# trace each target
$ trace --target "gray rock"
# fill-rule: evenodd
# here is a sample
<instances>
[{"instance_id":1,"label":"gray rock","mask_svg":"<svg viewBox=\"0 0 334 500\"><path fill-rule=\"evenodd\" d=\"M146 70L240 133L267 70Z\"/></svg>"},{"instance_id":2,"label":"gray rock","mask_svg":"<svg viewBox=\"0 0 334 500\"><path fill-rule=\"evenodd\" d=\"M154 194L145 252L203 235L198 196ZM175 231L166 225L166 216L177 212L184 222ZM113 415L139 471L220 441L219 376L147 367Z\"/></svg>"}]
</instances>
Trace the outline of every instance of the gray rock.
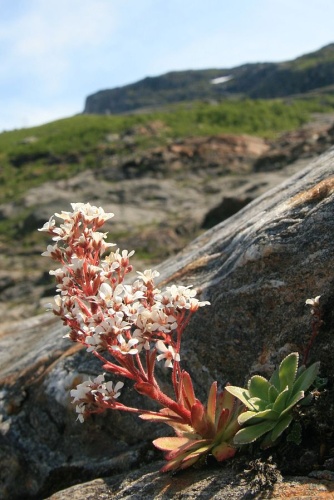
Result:
<instances>
[{"instance_id":1,"label":"gray rock","mask_svg":"<svg viewBox=\"0 0 334 500\"><path fill-rule=\"evenodd\" d=\"M231 469L216 468L197 470L187 470L173 477L159 474L154 468L162 463L145 467L137 471L96 480L75 486L51 495L48 500L66 500L70 498L74 500L106 500L112 498L116 500L126 499L139 500L163 500L172 499L183 500L187 499L216 500L243 500L251 498L268 498L268 492L255 492L251 495L251 488L246 478L235 474ZM327 480L319 481L301 477L296 477L277 482L270 491L269 498L281 499L286 498L310 499L329 498L333 489L333 483Z\"/></svg>"},{"instance_id":2,"label":"gray rock","mask_svg":"<svg viewBox=\"0 0 334 500\"><path fill-rule=\"evenodd\" d=\"M193 356L190 365L199 358L211 371L215 365L217 375L242 382L242 376L247 374L246 366L266 373L285 355L285 349L303 348L308 337L310 313L304 302L306 298L322 295L321 303L325 311L330 309L332 297L332 266L334 258L333 217L334 168L333 164L334 150L330 150L303 170L257 199L233 216L200 236L174 258L167 260L160 268L162 282L169 283L176 280L193 285L200 289L203 298L210 300L212 305L198 312L190 328L192 333L187 340L188 355ZM333 369L323 350L331 339L325 332L319 339L313 356L324 358L323 369L333 375ZM245 369L243 374L237 352L243 352Z\"/></svg>"},{"instance_id":3,"label":"gray rock","mask_svg":"<svg viewBox=\"0 0 334 500\"><path fill-rule=\"evenodd\" d=\"M333 403L334 149L273 190L266 193L230 218L197 238L176 257L168 260L160 266L160 285L174 282L192 285L198 289L200 298L210 300L212 306L201 309L194 317L185 334L181 354L183 365L192 374L199 397L205 401L210 382L216 378L221 386L227 381L242 385L250 373L269 374L273 368L289 352L296 350L303 352L310 336L310 315L304 300L321 294L321 305L324 312L324 325L311 352L311 360L321 360L321 375L329 380L323 396L319 397L318 409L308 411L307 434L312 435L315 442L305 442L304 447L325 447L328 459L333 456ZM69 344L62 336L65 333L59 322L49 314L4 327L0 337L1 470L6 471L5 478L0 484L0 496L5 499L44 498L52 493L78 483L108 476L112 478L125 468L138 468L161 454L154 451L149 441L167 431L164 428L144 423L131 415L121 415L115 411L91 419L83 425L76 422L68 391L86 376L94 376L100 372L99 363L78 346ZM180 489L185 488L181 477L186 477L192 494L201 498L227 498L230 490L223 478L219 491L215 485L221 472L199 472L211 478L195 495L197 471L188 470L185 476L181 476L176 490L170 489L176 498L186 498ZM124 490L107 487L119 498L139 498L142 491L147 491L146 498L153 498L150 484L154 479L162 492L164 487L169 488L172 480L167 475L160 479L156 472L147 474L147 483L135 480L137 486L128 484ZM140 397L126 384L125 401L142 405ZM81 498L91 498L91 493L81 492ZM161 369L157 375L164 381L164 373ZM101 490L101 499L108 490Z\"/></svg>"}]
</instances>

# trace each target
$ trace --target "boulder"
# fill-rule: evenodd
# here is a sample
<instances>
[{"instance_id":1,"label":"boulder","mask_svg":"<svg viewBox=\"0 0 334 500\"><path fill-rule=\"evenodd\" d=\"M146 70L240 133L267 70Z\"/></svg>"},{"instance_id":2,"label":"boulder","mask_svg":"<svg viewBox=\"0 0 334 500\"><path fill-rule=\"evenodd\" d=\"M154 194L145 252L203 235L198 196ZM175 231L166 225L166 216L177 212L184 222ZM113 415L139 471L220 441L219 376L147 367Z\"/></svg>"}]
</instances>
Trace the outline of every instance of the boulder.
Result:
<instances>
[{"instance_id":1,"label":"boulder","mask_svg":"<svg viewBox=\"0 0 334 500\"><path fill-rule=\"evenodd\" d=\"M283 473L309 474L333 469L334 457L333 421L334 413L333 390L333 345L334 217L334 152L333 148L292 177L252 202L233 216L201 235L176 256L160 265L160 285L179 283L195 286L201 299L210 301L212 305L197 311L185 333L181 354L183 367L191 373L199 399L205 401L210 382L217 379L221 386L229 381L235 385L244 384L250 374L258 373L267 376L286 354L296 350L303 353L310 339L310 310L305 304L305 299L320 295L324 322L311 350L309 361L320 360L323 389L319 390L313 404L305 413L302 445L288 444L274 452ZM69 391L85 376L93 377L100 373L99 362L79 346L70 344L63 336L65 332L59 321L48 313L3 328L0 337L0 432L0 497L6 499L32 499L45 498L66 487L100 478L110 478L111 483L125 481L116 475L152 462L162 455L151 446L151 440L165 432L166 428L140 421L134 416L111 412L93 417L83 424L76 421L74 410L70 402ZM145 472L148 481L138 489L107 489L98 496L91 496L88 484L81 492L81 498L108 498L109 491L117 492L116 498L139 497L153 479L157 481L161 490L174 492L174 498L182 498L181 490L188 484L196 484L199 471L191 470L174 478L168 475L161 478L156 471L161 464L157 463ZM190 485L193 497L203 498L203 487L209 498L229 498L227 480L218 492L214 484L222 469L218 468L211 473L201 471L209 480L197 493ZM127 382L123 401L143 406L141 399ZM329 490L323 475L311 480L320 484L319 497ZM166 371L162 368L157 371L161 382L166 384Z\"/></svg>"}]
</instances>

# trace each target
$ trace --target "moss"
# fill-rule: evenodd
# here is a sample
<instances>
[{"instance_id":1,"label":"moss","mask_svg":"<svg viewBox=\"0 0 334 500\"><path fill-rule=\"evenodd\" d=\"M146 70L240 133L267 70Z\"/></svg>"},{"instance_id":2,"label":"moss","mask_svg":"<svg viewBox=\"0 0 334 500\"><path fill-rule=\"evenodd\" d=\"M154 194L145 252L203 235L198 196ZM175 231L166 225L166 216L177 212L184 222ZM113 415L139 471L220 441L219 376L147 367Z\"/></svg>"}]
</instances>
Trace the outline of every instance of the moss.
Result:
<instances>
[{"instance_id":1,"label":"moss","mask_svg":"<svg viewBox=\"0 0 334 500\"><path fill-rule=\"evenodd\" d=\"M265 460L259 458L249 462L249 468L244 471L245 475L249 484L251 494L255 495L257 493L263 491L268 491L273 490L276 483L282 481L282 476L276 465L273 461L271 456Z\"/></svg>"}]
</instances>

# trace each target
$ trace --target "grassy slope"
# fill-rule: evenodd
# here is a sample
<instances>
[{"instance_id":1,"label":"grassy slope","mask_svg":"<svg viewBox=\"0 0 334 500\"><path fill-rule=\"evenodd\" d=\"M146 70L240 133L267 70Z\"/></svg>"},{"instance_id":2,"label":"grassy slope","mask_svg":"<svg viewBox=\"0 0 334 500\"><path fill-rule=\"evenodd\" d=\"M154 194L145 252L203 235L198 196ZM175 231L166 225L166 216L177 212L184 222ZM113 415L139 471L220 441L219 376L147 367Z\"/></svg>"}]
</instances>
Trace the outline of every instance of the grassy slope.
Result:
<instances>
[{"instance_id":1,"label":"grassy slope","mask_svg":"<svg viewBox=\"0 0 334 500\"><path fill-rule=\"evenodd\" d=\"M180 138L198 135L207 135L223 133L244 133L267 137L271 137L278 133L296 128L309 120L311 112L332 111L334 107L334 96L327 96L320 98L292 100L232 100L213 105L206 103L187 103L170 107L165 110L149 113L117 116L81 115L53 122L43 126L0 133L0 198L3 202L18 199L23 192L33 186L39 185L47 180L67 178L79 171L99 165L101 158L105 155L124 153L125 144L122 140L113 140L112 145L107 138L111 133L121 136L134 128L134 146L141 149L164 143L169 138ZM165 125L157 135L136 135L136 126L144 126L158 120Z\"/></svg>"},{"instance_id":2,"label":"grassy slope","mask_svg":"<svg viewBox=\"0 0 334 500\"><path fill-rule=\"evenodd\" d=\"M99 168L106 156L127 153L165 144L168 139L224 133L249 134L266 137L272 137L281 132L294 129L309 121L312 112L325 112L334 110L334 96L325 95L291 100L229 100L214 104L199 102L185 103L168 107L155 112L114 116L92 115L80 115L50 123L39 127L17 130L0 134L0 199L2 203L18 201L25 191L34 186L40 185L47 181L68 178L80 171L90 168ZM0 220L0 239L7 242L18 237L16 228L20 226L20 220L5 220ZM160 125L156 133L141 134L140 130L158 122ZM132 141L130 151L123 136L130 133Z\"/></svg>"},{"instance_id":3,"label":"grassy slope","mask_svg":"<svg viewBox=\"0 0 334 500\"><path fill-rule=\"evenodd\" d=\"M82 115L54 122L43 126L7 132L0 134L0 268L9 272L10 279L24 283L34 282L34 289L48 286L50 278L48 274L49 262L39 256L50 242L49 236L26 226L25 221L29 219L32 209L25 208L19 203L22 196L31 187L41 185L47 181L72 177L75 173L88 169L98 169L112 155L134 154L138 151L165 144L171 139L179 139L199 135L203 136L222 133L251 134L270 138L282 132L295 129L310 120L311 112L334 112L334 97L327 94L291 100L233 100L215 104L199 102L172 106L154 112L120 116ZM138 237L134 232L136 243L129 246L136 249L136 267L141 270L161 261L162 255L167 256L170 248L164 239L158 242L148 234L143 236L139 227ZM11 297L9 288L9 297L5 305L12 311L12 318L17 318L27 306L30 315L45 311L34 309L39 302L28 294L25 298L15 292ZM10 218L1 218L1 203L14 202L16 206L15 215ZM128 247L126 241L129 235L118 234L115 238L121 248ZM48 293L54 293L53 284ZM185 245L188 236L183 236Z\"/></svg>"}]
</instances>

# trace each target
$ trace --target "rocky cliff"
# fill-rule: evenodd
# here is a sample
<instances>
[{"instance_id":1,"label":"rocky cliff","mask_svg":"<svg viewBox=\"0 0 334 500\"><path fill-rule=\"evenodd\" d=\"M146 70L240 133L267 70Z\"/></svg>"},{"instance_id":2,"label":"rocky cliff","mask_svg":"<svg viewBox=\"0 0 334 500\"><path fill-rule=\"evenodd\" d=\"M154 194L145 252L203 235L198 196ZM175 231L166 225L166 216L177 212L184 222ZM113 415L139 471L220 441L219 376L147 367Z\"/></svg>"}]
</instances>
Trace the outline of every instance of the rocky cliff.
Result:
<instances>
[{"instance_id":1,"label":"rocky cliff","mask_svg":"<svg viewBox=\"0 0 334 500\"><path fill-rule=\"evenodd\" d=\"M293 350L304 351L310 336L310 315L305 305L305 298L321 295L324 324L311 352L311 361L321 360L321 376L327 380L301 418L302 440L300 446L284 441L271 452L283 475L299 474L305 477L290 479L273 492L280 499L280 492L297 492L299 497L330 498L334 487L327 479L333 478L334 462L333 346L334 192L334 152L332 148L296 174L250 203L233 216L203 233L180 253L159 266L161 284L174 282L195 286L202 299L210 300L211 306L203 309L195 315L185 334L182 356L185 368L191 372L199 395L204 398L212 379L241 385L250 373L268 375L282 358ZM131 468L137 469L162 457L152 449L150 442L162 429L116 412L94 417L83 425L77 423L67 393L79 376L99 374L99 363L86 352L62 338L64 332L57 320L47 314L3 328L0 338L1 388L0 458L1 470L0 496L5 499L44 498L66 487L80 483L86 484L53 496L56 500L78 493L80 498L139 498L144 490L146 498L227 498L244 498L251 485L245 480L243 490L238 489L239 474L255 455L246 455L245 461L226 472L219 468L201 471L190 470L176 477L158 475L151 466L126 477L124 473ZM129 386L128 397L133 405L138 397ZM157 374L164 381L165 373L162 368ZM86 482L96 478L104 478L91 483Z\"/></svg>"}]
</instances>

